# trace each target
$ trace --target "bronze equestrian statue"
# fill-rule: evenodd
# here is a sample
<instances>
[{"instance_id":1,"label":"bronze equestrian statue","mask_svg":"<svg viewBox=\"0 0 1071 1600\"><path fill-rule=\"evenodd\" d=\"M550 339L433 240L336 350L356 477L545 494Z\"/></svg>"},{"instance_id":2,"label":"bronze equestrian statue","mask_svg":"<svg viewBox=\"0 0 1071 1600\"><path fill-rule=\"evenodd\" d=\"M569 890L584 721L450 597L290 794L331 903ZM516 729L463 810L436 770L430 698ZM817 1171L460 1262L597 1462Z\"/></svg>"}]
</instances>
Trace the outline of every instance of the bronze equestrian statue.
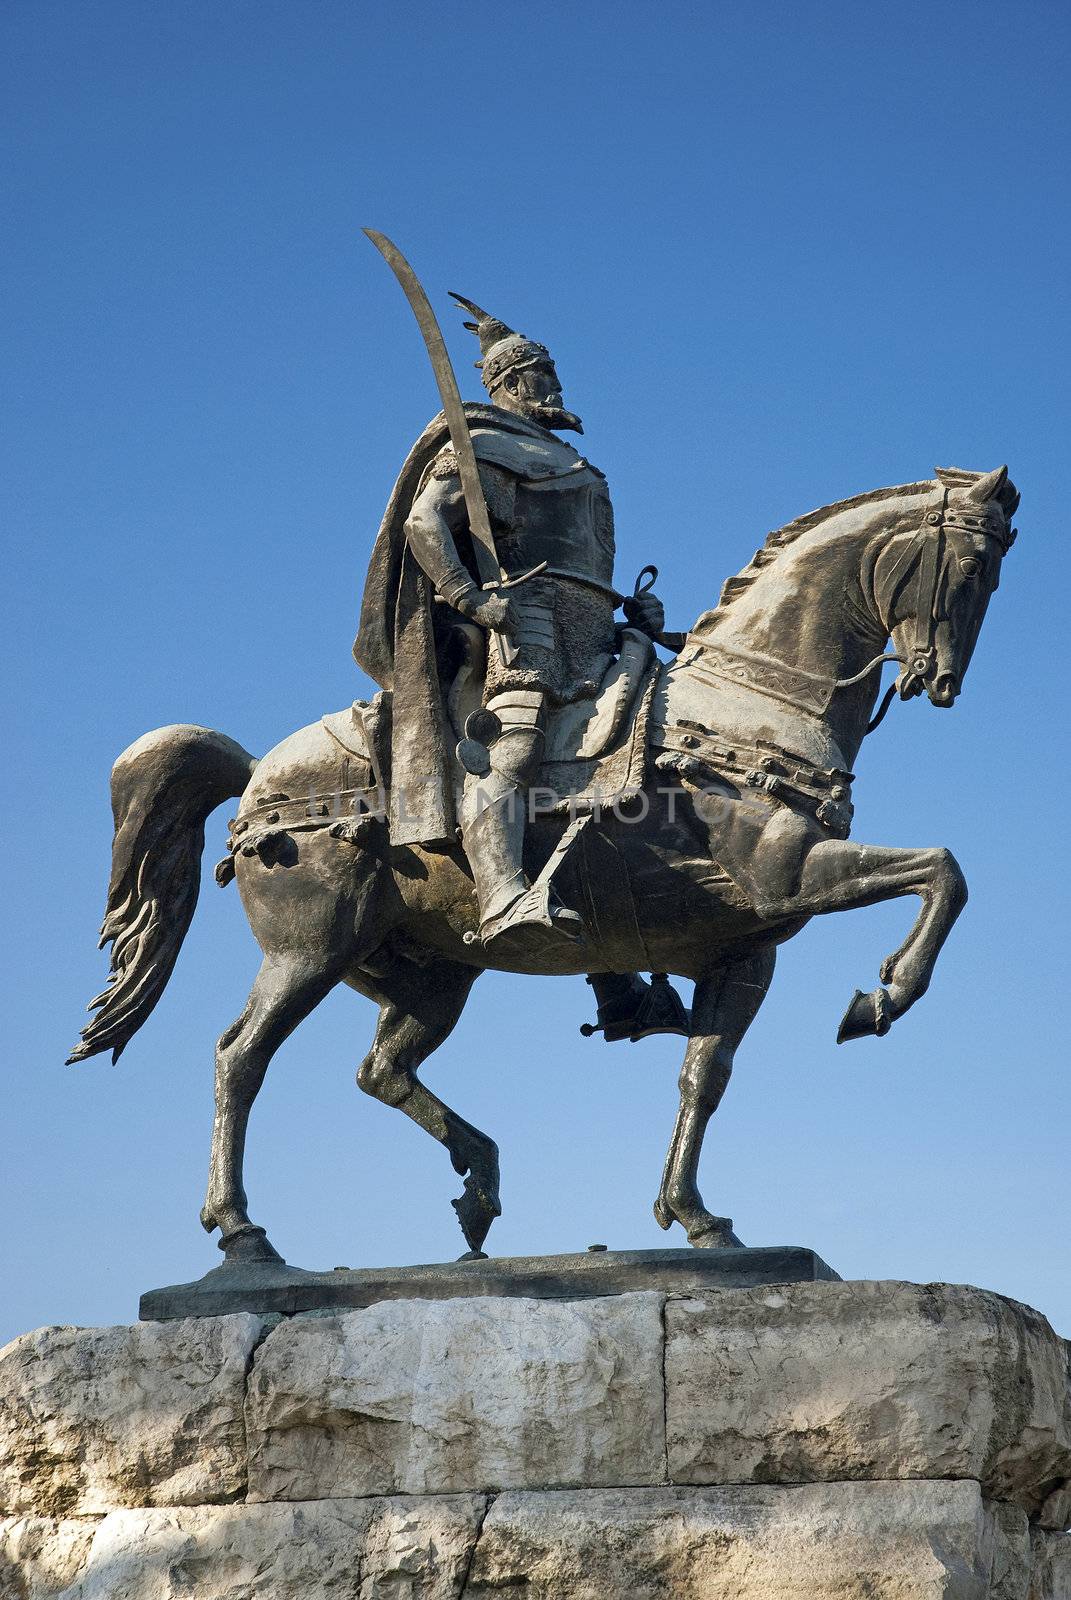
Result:
<instances>
[{"instance_id":1,"label":"bronze equestrian statue","mask_svg":"<svg viewBox=\"0 0 1071 1600\"><path fill-rule=\"evenodd\" d=\"M471 1254L478 1254L499 1208L497 1146L424 1086L417 1068L449 1035L481 970L592 975L602 1010L642 1033L641 1002L656 995L654 1029L684 1026L668 984L641 985L640 970L695 980L677 1117L654 1215L664 1229L677 1220L697 1247L738 1245L730 1220L706 1210L696 1181L703 1136L773 974L776 949L815 916L915 893L922 907L903 945L881 963L879 988L851 999L838 1038L881 1035L926 991L941 948L967 897L963 876L951 852L850 843L852 766L893 693L948 709L958 696L1013 530L1019 496L1003 467L987 473L937 468L935 478L872 491L812 512L777 530L685 635L667 635L658 602L637 596L616 626L611 504L601 474L554 435L570 425L549 354L473 308L491 406L448 405L409 454L375 548L356 651L382 692L291 735L259 761L223 734L184 724L147 733L119 757L111 778L116 831L103 942L111 942L111 976L72 1060L110 1049L116 1058L153 1009L171 972L196 904L206 816L227 798L240 797L218 881L234 879L264 959L244 1009L217 1044L215 1129L203 1221L230 1259L279 1259L248 1211L241 1173L248 1116L274 1051L339 982L380 1006L374 1042L357 1075L363 1090L404 1111L444 1145L465 1187L455 1206ZM882 660L901 664L877 717ZM677 652L668 664L655 657L653 638Z\"/></svg>"}]
</instances>

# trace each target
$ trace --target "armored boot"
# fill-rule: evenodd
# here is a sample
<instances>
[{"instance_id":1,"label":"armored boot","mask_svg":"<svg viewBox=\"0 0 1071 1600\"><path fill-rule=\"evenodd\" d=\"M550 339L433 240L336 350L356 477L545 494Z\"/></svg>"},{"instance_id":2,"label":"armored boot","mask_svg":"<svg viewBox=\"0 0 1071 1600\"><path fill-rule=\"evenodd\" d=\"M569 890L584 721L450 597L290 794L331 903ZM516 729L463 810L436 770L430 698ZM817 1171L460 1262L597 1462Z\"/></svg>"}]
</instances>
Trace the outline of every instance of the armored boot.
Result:
<instances>
[{"instance_id":1,"label":"armored boot","mask_svg":"<svg viewBox=\"0 0 1071 1600\"><path fill-rule=\"evenodd\" d=\"M496 696L470 723L479 719L480 742L469 735L463 757L469 772L462 804L462 841L473 873L480 909L480 939L497 952L514 956L539 955L581 935L582 919L561 904L548 881L530 885L523 868L527 788L539 768L544 742L544 701L540 691L508 691ZM477 742L483 744L485 761L473 747Z\"/></svg>"}]
</instances>

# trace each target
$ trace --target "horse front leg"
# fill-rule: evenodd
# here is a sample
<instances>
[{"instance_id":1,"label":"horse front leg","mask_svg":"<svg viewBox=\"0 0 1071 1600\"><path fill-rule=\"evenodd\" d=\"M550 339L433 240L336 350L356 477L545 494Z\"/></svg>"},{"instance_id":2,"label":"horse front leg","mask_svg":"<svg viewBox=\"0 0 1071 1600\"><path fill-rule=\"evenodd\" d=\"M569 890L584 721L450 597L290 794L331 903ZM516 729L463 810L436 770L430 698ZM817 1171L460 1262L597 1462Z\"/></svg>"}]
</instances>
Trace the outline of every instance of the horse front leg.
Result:
<instances>
[{"instance_id":1,"label":"horse front leg","mask_svg":"<svg viewBox=\"0 0 1071 1600\"><path fill-rule=\"evenodd\" d=\"M717 968L697 983L692 1010L691 1034L679 1081L680 1103L654 1215L662 1228L667 1230L675 1219L686 1229L690 1243L699 1248L740 1246L729 1218L715 1216L706 1210L698 1186L698 1165L707 1126L723 1095L731 1074L735 1052L766 996L774 971L776 952L772 944Z\"/></svg>"},{"instance_id":2,"label":"horse front leg","mask_svg":"<svg viewBox=\"0 0 1071 1600\"><path fill-rule=\"evenodd\" d=\"M951 852L943 848L904 849L866 846L836 841L822 841L811 849L804 864L798 896L784 908L813 915L861 907L908 894L919 895L922 907L903 945L880 964L883 986L866 995L857 990L841 1024L837 1042L870 1035L880 1036L927 991L939 953L968 897L964 876Z\"/></svg>"}]
</instances>

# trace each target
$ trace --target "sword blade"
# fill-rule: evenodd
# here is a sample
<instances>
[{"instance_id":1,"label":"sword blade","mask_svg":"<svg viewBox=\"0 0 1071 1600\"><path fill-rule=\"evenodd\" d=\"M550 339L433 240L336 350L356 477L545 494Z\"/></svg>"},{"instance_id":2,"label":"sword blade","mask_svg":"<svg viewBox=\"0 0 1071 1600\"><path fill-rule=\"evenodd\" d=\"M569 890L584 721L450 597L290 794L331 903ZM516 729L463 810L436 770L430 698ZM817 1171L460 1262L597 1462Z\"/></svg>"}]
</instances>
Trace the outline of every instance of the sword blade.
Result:
<instances>
[{"instance_id":1,"label":"sword blade","mask_svg":"<svg viewBox=\"0 0 1071 1600\"><path fill-rule=\"evenodd\" d=\"M498 583L505 575L499 562L464 408L442 333L429 301L412 267L394 244L382 233L366 228L364 232L384 258L398 280L419 325L430 359L458 466L481 582L485 586Z\"/></svg>"}]
</instances>

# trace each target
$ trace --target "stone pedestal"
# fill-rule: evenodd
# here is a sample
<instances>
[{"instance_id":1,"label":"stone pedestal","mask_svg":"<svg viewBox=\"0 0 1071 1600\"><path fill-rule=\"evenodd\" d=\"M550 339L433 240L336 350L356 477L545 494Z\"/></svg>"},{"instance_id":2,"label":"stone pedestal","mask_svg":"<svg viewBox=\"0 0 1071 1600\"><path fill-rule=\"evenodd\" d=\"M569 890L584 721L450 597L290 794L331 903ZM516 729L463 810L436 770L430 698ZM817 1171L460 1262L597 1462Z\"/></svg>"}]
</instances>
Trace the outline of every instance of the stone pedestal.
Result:
<instances>
[{"instance_id":1,"label":"stone pedestal","mask_svg":"<svg viewBox=\"0 0 1071 1600\"><path fill-rule=\"evenodd\" d=\"M339 1266L328 1272L303 1270L284 1262L228 1261L194 1282L149 1291L141 1297L140 1316L142 1321L165 1321L246 1311L291 1316L305 1311L362 1309L389 1299L528 1298L556 1300L598 1298L651 1289L675 1297L712 1289L747 1288L822 1280L839 1281L839 1275L810 1249L794 1246L700 1250L687 1248L629 1251L590 1250L586 1253L537 1257L484 1258L392 1269L351 1269Z\"/></svg>"},{"instance_id":2,"label":"stone pedestal","mask_svg":"<svg viewBox=\"0 0 1071 1600\"><path fill-rule=\"evenodd\" d=\"M689 1292L648 1290L580 1300L493 1297L401 1300L285 1318L244 1313L106 1329L42 1329L0 1351L0 1600L472 1600L989 1600L1071 1600L1071 1408L1067 1346L1033 1310L972 1288L816 1281Z\"/></svg>"}]
</instances>

